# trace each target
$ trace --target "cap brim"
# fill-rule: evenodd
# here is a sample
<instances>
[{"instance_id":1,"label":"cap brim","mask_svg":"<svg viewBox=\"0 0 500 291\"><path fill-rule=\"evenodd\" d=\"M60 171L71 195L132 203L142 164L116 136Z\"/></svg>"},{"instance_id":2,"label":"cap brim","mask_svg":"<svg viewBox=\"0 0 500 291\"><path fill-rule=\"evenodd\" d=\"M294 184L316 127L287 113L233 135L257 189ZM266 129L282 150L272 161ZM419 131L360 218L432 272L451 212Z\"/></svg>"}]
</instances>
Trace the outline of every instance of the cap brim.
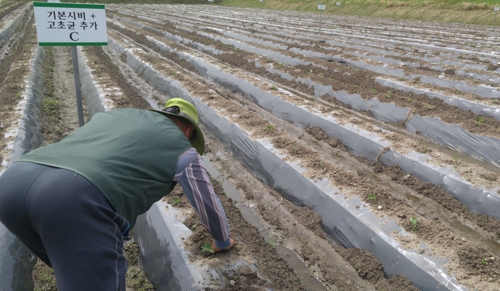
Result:
<instances>
[{"instance_id":1,"label":"cap brim","mask_svg":"<svg viewBox=\"0 0 500 291\"><path fill-rule=\"evenodd\" d=\"M167 116L173 116L177 117L182 118L190 122L195 128L195 130L197 134L195 139L191 144L201 156L204 152L205 143L204 136L201 130L198 125L193 122L190 118L187 118L181 115L175 114L170 113L159 110L152 109L148 109L148 110L157 112Z\"/></svg>"}]
</instances>

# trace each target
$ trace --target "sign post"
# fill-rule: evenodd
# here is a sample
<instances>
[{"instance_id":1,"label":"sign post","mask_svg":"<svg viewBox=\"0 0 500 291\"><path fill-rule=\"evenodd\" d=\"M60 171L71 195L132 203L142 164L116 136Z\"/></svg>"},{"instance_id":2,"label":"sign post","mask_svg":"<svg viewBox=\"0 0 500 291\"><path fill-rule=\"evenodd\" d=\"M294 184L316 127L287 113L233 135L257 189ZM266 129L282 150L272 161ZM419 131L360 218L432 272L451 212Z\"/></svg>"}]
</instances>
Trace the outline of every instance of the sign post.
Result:
<instances>
[{"instance_id":1,"label":"sign post","mask_svg":"<svg viewBox=\"0 0 500 291\"><path fill-rule=\"evenodd\" d=\"M39 2L33 2L34 12L39 46L71 46L72 59L74 75L79 123L80 127L84 125L83 110L81 94L81 86L76 46L103 46L108 45L107 36L105 9L104 5L93 4L53 3Z\"/></svg>"},{"instance_id":2,"label":"sign post","mask_svg":"<svg viewBox=\"0 0 500 291\"><path fill-rule=\"evenodd\" d=\"M210 16L212 16L212 9L213 1L215 0L208 0L210 3Z\"/></svg>"},{"instance_id":3,"label":"sign post","mask_svg":"<svg viewBox=\"0 0 500 291\"><path fill-rule=\"evenodd\" d=\"M319 29L319 33L321 33L321 18L322 12L326 9L326 5L320 4L318 4L318 10L320 10L320 16Z\"/></svg>"},{"instance_id":4,"label":"sign post","mask_svg":"<svg viewBox=\"0 0 500 291\"><path fill-rule=\"evenodd\" d=\"M494 20L494 24L496 27L496 15L497 13L500 9L500 7L499 6L495 6L494 9L495 15Z\"/></svg>"}]
</instances>

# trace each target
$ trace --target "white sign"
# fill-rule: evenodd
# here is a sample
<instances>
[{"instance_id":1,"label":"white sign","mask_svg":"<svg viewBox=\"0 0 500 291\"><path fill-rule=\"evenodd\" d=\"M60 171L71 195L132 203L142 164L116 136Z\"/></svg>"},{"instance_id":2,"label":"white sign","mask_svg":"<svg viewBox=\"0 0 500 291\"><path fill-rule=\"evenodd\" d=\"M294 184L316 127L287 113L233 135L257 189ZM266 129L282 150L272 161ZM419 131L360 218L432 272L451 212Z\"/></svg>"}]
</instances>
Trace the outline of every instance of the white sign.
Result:
<instances>
[{"instance_id":1,"label":"white sign","mask_svg":"<svg viewBox=\"0 0 500 291\"><path fill-rule=\"evenodd\" d=\"M494 9L494 11L498 12L500 10L499 6L495 6Z\"/></svg>"},{"instance_id":2,"label":"white sign","mask_svg":"<svg viewBox=\"0 0 500 291\"><path fill-rule=\"evenodd\" d=\"M319 4L318 6L318 10L325 10L326 9L326 5L323 5Z\"/></svg>"},{"instance_id":3,"label":"white sign","mask_svg":"<svg viewBox=\"0 0 500 291\"><path fill-rule=\"evenodd\" d=\"M107 35L105 9L104 5L96 4L49 3L43 2L33 2L34 11L38 40L40 46L100 46L108 44Z\"/></svg>"},{"instance_id":4,"label":"white sign","mask_svg":"<svg viewBox=\"0 0 500 291\"><path fill-rule=\"evenodd\" d=\"M336 2L336 5L339 6L342 4L340 2Z\"/></svg>"},{"instance_id":5,"label":"white sign","mask_svg":"<svg viewBox=\"0 0 500 291\"><path fill-rule=\"evenodd\" d=\"M59 0L47 0L47 2L54 3L58 3L61 1Z\"/></svg>"}]
</instances>

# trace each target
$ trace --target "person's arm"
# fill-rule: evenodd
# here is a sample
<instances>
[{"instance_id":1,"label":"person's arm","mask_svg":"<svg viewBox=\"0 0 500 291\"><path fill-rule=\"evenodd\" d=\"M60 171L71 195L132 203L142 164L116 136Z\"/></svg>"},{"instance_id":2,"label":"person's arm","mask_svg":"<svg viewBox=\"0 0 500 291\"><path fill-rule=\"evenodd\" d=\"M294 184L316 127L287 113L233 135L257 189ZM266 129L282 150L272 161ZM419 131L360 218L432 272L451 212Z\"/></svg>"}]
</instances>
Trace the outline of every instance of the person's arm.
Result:
<instances>
[{"instance_id":1,"label":"person's arm","mask_svg":"<svg viewBox=\"0 0 500 291\"><path fill-rule=\"evenodd\" d=\"M182 154L179 159L175 176L174 181L178 182L183 189L190 203L193 207L199 219L210 234L214 240L214 250L227 249L231 248L235 242L230 238L229 227L225 213L219 199L215 193L213 187L202 163L201 157L193 147Z\"/></svg>"}]
</instances>

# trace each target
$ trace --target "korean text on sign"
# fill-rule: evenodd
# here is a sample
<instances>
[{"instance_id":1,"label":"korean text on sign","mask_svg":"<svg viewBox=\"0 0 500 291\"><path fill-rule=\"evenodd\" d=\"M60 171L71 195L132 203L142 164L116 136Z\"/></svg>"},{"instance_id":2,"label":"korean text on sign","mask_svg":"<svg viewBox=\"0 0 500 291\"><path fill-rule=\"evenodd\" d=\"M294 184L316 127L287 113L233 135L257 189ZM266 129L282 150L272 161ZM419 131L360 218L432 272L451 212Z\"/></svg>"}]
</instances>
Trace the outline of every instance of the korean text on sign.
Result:
<instances>
[{"instance_id":1,"label":"korean text on sign","mask_svg":"<svg viewBox=\"0 0 500 291\"><path fill-rule=\"evenodd\" d=\"M34 2L35 17L39 42L39 45L51 46L64 45L107 45L106 21L104 5L88 4L56 3Z\"/></svg>"}]
</instances>

